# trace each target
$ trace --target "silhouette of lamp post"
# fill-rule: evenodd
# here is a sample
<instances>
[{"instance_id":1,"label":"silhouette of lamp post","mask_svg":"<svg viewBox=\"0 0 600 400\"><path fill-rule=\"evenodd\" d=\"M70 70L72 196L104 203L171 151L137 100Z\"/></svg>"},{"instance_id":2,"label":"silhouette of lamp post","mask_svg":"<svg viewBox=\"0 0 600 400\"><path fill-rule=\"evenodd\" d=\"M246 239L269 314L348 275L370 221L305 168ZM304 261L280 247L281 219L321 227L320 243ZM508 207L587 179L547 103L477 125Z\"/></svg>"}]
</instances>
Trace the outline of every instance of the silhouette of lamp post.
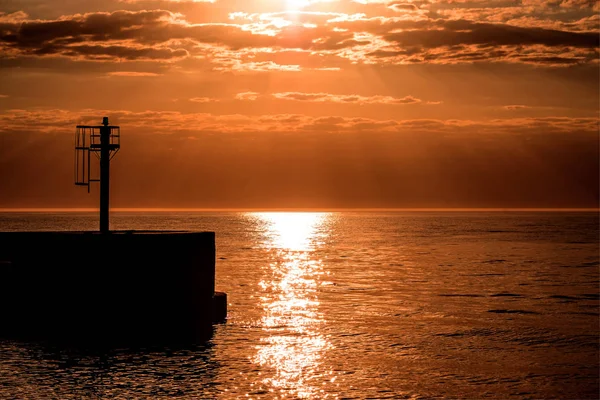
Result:
<instances>
[{"instance_id":1,"label":"silhouette of lamp post","mask_svg":"<svg viewBox=\"0 0 600 400\"><path fill-rule=\"evenodd\" d=\"M105 233L109 232L109 205L110 175L110 161L120 149L120 126L109 126L108 117L103 117L102 125L97 126L81 125L77 125L76 129L75 158L75 185L82 186L87 186L89 194L91 182L100 182L100 232ZM99 159L100 169L100 175L99 179L93 178L91 158L92 153Z\"/></svg>"}]
</instances>

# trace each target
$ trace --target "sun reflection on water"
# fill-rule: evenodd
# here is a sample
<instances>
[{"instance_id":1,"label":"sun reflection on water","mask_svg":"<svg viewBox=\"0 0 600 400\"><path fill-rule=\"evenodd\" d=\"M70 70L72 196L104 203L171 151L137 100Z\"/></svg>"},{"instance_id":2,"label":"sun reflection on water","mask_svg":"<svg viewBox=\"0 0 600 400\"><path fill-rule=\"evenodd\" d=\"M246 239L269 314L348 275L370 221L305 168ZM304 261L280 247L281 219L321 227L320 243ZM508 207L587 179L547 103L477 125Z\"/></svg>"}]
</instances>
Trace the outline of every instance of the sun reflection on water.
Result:
<instances>
[{"instance_id":1,"label":"sun reflection on water","mask_svg":"<svg viewBox=\"0 0 600 400\"><path fill-rule=\"evenodd\" d=\"M320 362L331 346L323 332L324 317L319 311L319 302L317 294L318 285L324 273L322 260L315 256L315 251L327 235L326 223L331 215L327 213L253 213L252 215L263 228L264 238L262 245L269 254L269 259L265 261L265 275L260 284L262 293L261 304L264 310L264 315L261 322L265 333L253 362L270 371L261 383L272 392L285 396L292 395L297 398L328 397L320 388L324 380L334 381L333 371L324 370Z\"/></svg>"},{"instance_id":2,"label":"sun reflection on water","mask_svg":"<svg viewBox=\"0 0 600 400\"><path fill-rule=\"evenodd\" d=\"M279 212L278 212L267 212L263 213L251 213L263 226L265 237L264 247L268 249L278 249L288 251L307 251L314 250L315 246L319 245L326 234L325 224L332 214L328 213Z\"/></svg>"}]
</instances>

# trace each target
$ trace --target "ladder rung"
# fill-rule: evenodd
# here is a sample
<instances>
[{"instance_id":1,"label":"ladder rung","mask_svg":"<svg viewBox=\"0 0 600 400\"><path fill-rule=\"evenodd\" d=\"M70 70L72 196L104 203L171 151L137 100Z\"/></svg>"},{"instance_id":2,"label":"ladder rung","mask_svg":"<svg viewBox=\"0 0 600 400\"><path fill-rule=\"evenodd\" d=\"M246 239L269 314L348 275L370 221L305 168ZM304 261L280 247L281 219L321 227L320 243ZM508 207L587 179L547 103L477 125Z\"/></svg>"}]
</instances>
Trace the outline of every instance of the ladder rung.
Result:
<instances>
[{"instance_id":1,"label":"ladder rung","mask_svg":"<svg viewBox=\"0 0 600 400\"><path fill-rule=\"evenodd\" d=\"M95 151L100 150L102 146L101 144L91 144L90 149L94 150ZM106 147L110 150L112 150L120 148L120 145L116 144L110 144Z\"/></svg>"}]
</instances>

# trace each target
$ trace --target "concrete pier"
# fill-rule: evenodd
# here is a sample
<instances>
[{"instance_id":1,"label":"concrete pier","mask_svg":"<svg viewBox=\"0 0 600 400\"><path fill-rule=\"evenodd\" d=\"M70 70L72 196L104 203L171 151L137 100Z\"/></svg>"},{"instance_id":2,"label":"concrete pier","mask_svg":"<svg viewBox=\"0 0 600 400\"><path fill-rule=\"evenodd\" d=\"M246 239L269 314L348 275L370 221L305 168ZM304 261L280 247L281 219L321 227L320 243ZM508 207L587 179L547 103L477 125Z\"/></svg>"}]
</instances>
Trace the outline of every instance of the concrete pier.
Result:
<instances>
[{"instance_id":1,"label":"concrete pier","mask_svg":"<svg viewBox=\"0 0 600 400\"><path fill-rule=\"evenodd\" d=\"M211 335L213 322L224 319L221 300L215 301L215 232L114 231L109 233L89 232L0 232L0 336L28 339L45 339L94 343L151 343L174 340L179 341L204 340Z\"/></svg>"}]
</instances>

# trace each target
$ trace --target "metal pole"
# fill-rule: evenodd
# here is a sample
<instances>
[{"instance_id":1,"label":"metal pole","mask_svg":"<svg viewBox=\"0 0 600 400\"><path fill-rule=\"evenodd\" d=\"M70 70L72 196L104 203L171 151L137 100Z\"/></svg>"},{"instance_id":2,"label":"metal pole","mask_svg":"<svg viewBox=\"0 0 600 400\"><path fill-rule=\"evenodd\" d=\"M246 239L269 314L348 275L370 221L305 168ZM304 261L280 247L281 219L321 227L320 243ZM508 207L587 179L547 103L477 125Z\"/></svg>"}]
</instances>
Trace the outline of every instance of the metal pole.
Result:
<instances>
[{"instance_id":1,"label":"metal pole","mask_svg":"<svg viewBox=\"0 0 600 400\"><path fill-rule=\"evenodd\" d=\"M101 139L100 144L101 144L100 161L100 230L103 234L109 232L109 187L110 165L110 127L108 127L108 118L104 118L103 123L104 126L100 128Z\"/></svg>"}]
</instances>

